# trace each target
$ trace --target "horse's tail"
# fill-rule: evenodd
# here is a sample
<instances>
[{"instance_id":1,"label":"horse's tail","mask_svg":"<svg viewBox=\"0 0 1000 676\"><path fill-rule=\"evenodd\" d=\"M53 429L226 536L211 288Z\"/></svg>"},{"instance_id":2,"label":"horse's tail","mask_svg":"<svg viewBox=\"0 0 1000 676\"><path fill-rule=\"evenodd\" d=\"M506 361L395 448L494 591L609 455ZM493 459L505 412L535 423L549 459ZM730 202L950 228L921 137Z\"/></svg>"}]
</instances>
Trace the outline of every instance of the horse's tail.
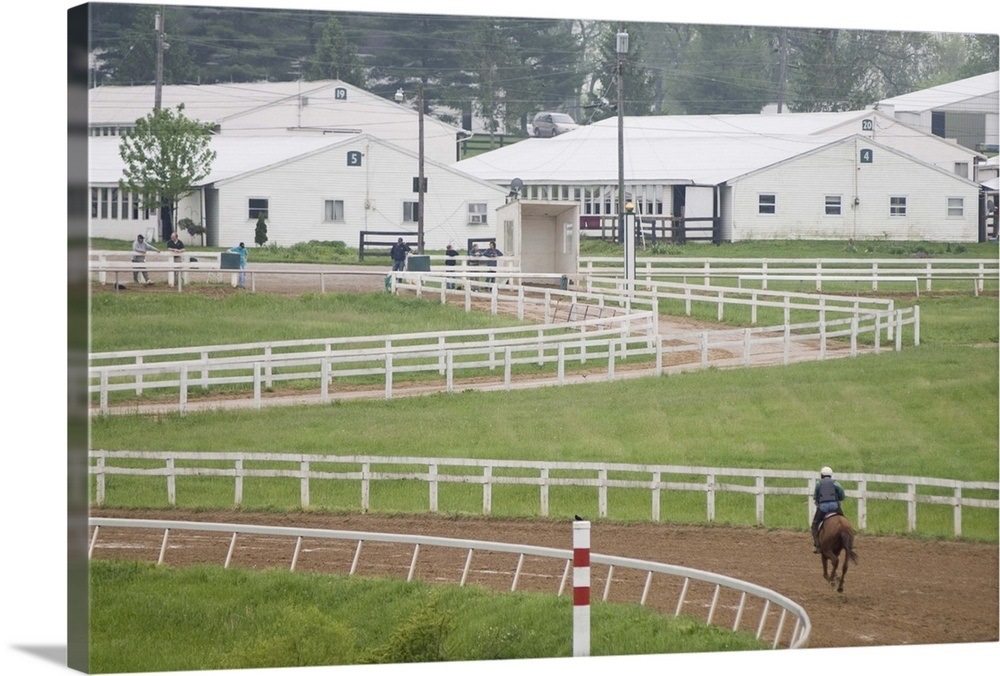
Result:
<instances>
[{"instance_id":1,"label":"horse's tail","mask_svg":"<svg viewBox=\"0 0 1000 676\"><path fill-rule=\"evenodd\" d=\"M843 548L850 560L856 564L858 561L857 555L853 548L853 533L848 530L841 533L841 539Z\"/></svg>"}]
</instances>

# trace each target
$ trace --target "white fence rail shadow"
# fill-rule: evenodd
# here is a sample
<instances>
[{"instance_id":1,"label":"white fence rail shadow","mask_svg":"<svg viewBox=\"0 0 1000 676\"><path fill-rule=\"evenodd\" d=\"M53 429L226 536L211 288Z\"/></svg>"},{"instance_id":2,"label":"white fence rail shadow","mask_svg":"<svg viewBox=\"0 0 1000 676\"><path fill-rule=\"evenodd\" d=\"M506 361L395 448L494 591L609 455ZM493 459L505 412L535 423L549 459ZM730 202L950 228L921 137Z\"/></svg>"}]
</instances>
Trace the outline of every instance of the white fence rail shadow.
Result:
<instances>
[{"instance_id":1,"label":"white fence rail shadow","mask_svg":"<svg viewBox=\"0 0 1000 676\"><path fill-rule=\"evenodd\" d=\"M96 505L106 504L108 476L164 477L168 505L176 506L178 478L203 476L232 478L234 482L234 507L243 506L245 479L298 479L300 487L300 507L309 508L311 482L356 482L361 512L370 511L373 483L415 481L427 484L429 513L438 513L440 486L447 484L481 485L483 515L493 513L493 486L533 486L538 488L538 516L549 517L550 490L555 487L584 487L596 490L596 514L601 518L609 517L609 492L621 490L649 491L651 521L661 520L661 498L666 491L704 493L706 521L715 522L717 496L730 492L754 496L754 514L745 521L761 526L766 525L765 506L767 496L801 496L803 523L811 522L816 473L801 471L603 463L562 462L269 453L91 450L89 471L94 481ZM1000 483L843 472L837 479L849 485L848 496L857 509L856 525L861 531L868 527L868 501L888 501L906 504L906 531L915 532L918 504L951 506L954 538L961 538L963 508L1000 510ZM968 497L969 491L991 494L990 498Z\"/></svg>"},{"instance_id":2,"label":"white fence rail shadow","mask_svg":"<svg viewBox=\"0 0 1000 676\"><path fill-rule=\"evenodd\" d=\"M591 566L607 568L602 602L628 602L628 599L611 598L615 570L636 571L645 577L637 603L646 606L654 580L662 587L665 577L671 593L680 586L673 616L697 614L707 625L728 627L732 632L754 630L757 640L770 642L772 648L803 648L808 645L811 629L809 617L800 605L772 590L727 576L685 567L622 557L591 553ZM407 582L417 577L418 560L422 549L443 548L465 552L464 567L455 571L452 582L464 587L470 575L474 554L495 553L516 556L516 566L512 573L510 591L517 591L525 559L529 557L563 564L557 594L561 596L566 588L573 561L573 551L528 545L415 535L200 522L91 518L92 533L89 548L91 558L101 529L154 529L163 532L158 564L164 563L171 534L176 538L178 532L215 532L232 534L224 565L228 568L233 558L239 536L272 536L294 540L295 544L291 552L289 570L294 571L299 560L304 540L341 540L357 544L348 576L356 574L364 543L385 543L412 546L411 562L407 572ZM711 590L711 604L700 603L694 587L700 584ZM744 628L743 620L754 613L758 620Z\"/></svg>"}]
</instances>

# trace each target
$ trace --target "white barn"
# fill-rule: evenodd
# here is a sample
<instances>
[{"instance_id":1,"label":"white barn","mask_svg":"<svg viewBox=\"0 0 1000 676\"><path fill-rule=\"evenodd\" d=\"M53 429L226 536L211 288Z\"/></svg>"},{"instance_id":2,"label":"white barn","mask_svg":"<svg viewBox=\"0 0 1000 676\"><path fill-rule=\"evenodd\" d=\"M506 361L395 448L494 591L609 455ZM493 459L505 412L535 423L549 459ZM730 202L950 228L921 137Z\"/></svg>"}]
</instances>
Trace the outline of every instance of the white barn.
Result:
<instances>
[{"instance_id":1,"label":"white barn","mask_svg":"<svg viewBox=\"0 0 1000 676\"><path fill-rule=\"evenodd\" d=\"M813 237L844 239L867 236L976 241L978 229L977 186L971 181L973 165L985 158L978 152L905 125L885 114L874 110L833 113L638 117L623 120L625 198L635 205L644 222L677 241ZM457 169L507 187L514 178L522 179L524 199L579 201L582 228L615 221L618 206L617 119L610 119L549 139L532 139L457 163ZM786 171L781 182L756 195L747 188L777 174L782 166L806 167L811 162L825 163L831 183L846 167L850 182L831 191L821 175L808 180L796 171ZM934 211L912 205L916 193L943 205L950 196L962 202L961 226L952 219L938 228L926 221ZM761 199L776 199L779 187L785 207L771 214ZM815 219L814 214L835 211L834 200L840 199L840 218ZM893 198L910 197L910 209L892 208ZM845 156L848 139L853 156ZM753 212L766 218L747 218Z\"/></svg>"},{"instance_id":2,"label":"white barn","mask_svg":"<svg viewBox=\"0 0 1000 676\"><path fill-rule=\"evenodd\" d=\"M365 133L346 136L309 135L301 137L213 136L211 148L218 154L210 173L179 206L177 220L188 218L205 227L207 246L231 246L240 241L252 244L258 213L266 213L269 243L285 246L310 240L343 241L350 247L357 246L362 232L385 231L417 233L417 194L413 189L419 161L416 153ZM508 190L462 173L447 165L425 159L424 233L425 247L435 249L472 238L492 237L496 234L495 211L505 202ZM139 209L135 198L117 189L124 168L118 153L119 137L93 137L89 139L90 191L89 231L91 236L133 240L141 232L156 241L157 214ZM190 243L192 238L180 230L181 238Z\"/></svg>"},{"instance_id":3,"label":"white barn","mask_svg":"<svg viewBox=\"0 0 1000 676\"><path fill-rule=\"evenodd\" d=\"M183 103L185 117L214 125L219 135L268 136L330 136L366 133L418 153L419 114L410 105L397 103L341 81L321 81L267 82L202 85L164 85L161 89L161 107L173 110ZM88 90L88 135L93 136L116 136L134 127L135 121L153 112L155 97L154 86L100 86ZM429 115L424 115L424 153L427 158L444 164L458 160L458 142L469 133Z\"/></svg>"},{"instance_id":4,"label":"white barn","mask_svg":"<svg viewBox=\"0 0 1000 676\"><path fill-rule=\"evenodd\" d=\"M940 137L951 139L964 146L979 150L990 148L995 153L1000 136L1000 70L905 94L880 101L876 107L912 127Z\"/></svg>"}]
</instances>

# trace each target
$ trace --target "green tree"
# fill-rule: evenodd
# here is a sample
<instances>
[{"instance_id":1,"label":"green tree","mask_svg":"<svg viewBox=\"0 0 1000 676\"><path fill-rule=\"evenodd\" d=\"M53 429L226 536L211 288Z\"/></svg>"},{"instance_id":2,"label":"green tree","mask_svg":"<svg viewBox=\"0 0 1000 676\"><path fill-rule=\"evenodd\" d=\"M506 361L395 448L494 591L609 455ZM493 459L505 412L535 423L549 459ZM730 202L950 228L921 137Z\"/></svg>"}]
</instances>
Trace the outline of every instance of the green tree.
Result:
<instances>
[{"instance_id":1,"label":"green tree","mask_svg":"<svg viewBox=\"0 0 1000 676\"><path fill-rule=\"evenodd\" d=\"M686 114L759 113L765 105L778 99L778 90L774 81L774 72L777 61L774 49L775 29L739 26L697 26L697 32L685 50L681 73L677 83L677 99Z\"/></svg>"},{"instance_id":2,"label":"green tree","mask_svg":"<svg viewBox=\"0 0 1000 676\"><path fill-rule=\"evenodd\" d=\"M348 41L340 22L336 17L331 17L325 24L321 37L317 42L313 56L307 69L307 78L313 80L336 79L358 87L365 87L366 81L365 74L355 46Z\"/></svg>"},{"instance_id":3,"label":"green tree","mask_svg":"<svg viewBox=\"0 0 1000 676\"><path fill-rule=\"evenodd\" d=\"M268 241L267 232L267 227L265 215L263 213L259 213L255 228L254 241L259 246L263 246Z\"/></svg>"},{"instance_id":4,"label":"green tree","mask_svg":"<svg viewBox=\"0 0 1000 676\"><path fill-rule=\"evenodd\" d=\"M157 209L162 214L164 208L168 209L167 218L163 219L161 236L166 239L176 219L177 202L185 196L194 192L196 183L208 175L217 154L210 148L211 125L184 117L182 103L174 112L165 108L155 109L145 117L136 121L135 129L122 136L118 152L124 163L123 177L119 182L120 190L137 195L143 208Z\"/></svg>"}]
</instances>

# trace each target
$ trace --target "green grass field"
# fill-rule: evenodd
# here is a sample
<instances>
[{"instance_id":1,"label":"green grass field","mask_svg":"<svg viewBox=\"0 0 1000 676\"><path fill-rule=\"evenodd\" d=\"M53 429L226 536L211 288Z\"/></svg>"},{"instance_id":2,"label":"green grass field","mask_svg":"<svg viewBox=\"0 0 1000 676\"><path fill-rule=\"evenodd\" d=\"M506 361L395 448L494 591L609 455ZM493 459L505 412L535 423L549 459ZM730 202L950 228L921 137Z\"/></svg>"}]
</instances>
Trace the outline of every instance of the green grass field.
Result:
<instances>
[{"instance_id":1,"label":"green grass field","mask_svg":"<svg viewBox=\"0 0 1000 676\"><path fill-rule=\"evenodd\" d=\"M906 344L901 352L782 367L689 373L642 380L501 393L462 392L451 395L226 413L93 418L90 448L147 450L230 451L566 460L807 470L830 464L836 471L998 481L998 296L949 293L894 296L898 306L921 305L921 346ZM399 621L375 635L342 619L359 601L398 592L394 582L355 593L334 578L205 569L186 572L130 564L93 566L95 671L204 668L401 661L565 655L568 629L558 639L536 638L530 628L569 620L560 600L512 598L510 607L452 590L406 587L406 601L392 612ZM260 296L206 299L191 294L141 298L95 293L91 308L92 351L459 328L462 323L504 321L453 312L434 303L386 296L271 298ZM626 654L755 648L725 631L716 645L706 629L645 618L614 618L608 627L649 626L650 642L629 634L595 638L594 654ZM165 507L162 479L116 479L109 481L109 506ZM232 506L232 480L201 478L178 482L178 505L224 508ZM844 243L752 243L730 256L843 257ZM247 489L247 510L296 510L299 484L291 479ZM426 485L373 486L374 511L425 511ZM497 488L494 494L494 515L522 516L537 503L537 489ZM906 524L903 504L869 502L869 532L903 533ZM594 510L596 491L566 488L552 493L552 517ZM964 510L964 537L997 543L997 510ZM768 527L804 529L802 500L768 500ZM951 537L951 508L919 506L918 537ZM704 496L664 498L665 521L704 522ZM623 493L611 498L610 519L648 519L648 493ZM316 483L311 491L314 509L357 510L357 487L334 492ZM442 512L475 512L480 505L475 487L447 486L440 491ZM752 497L721 495L717 509L720 523L752 523ZM503 620L485 627L462 614L483 602ZM997 248L966 244L959 253L942 245L932 255L986 257ZM316 627L317 642L283 628L300 623ZM244 588L255 598L289 599L288 603L257 604L240 595ZM212 599L192 615L183 598ZM875 244L860 256L891 256ZM228 640L206 645L205 637L217 634ZM613 609L595 605L595 617ZM431 627L418 635L413 623Z\"/></svg>"},{"instance_id":2,"label":"green grass field","mask_svg":"<svg viewBox=\"0 0 1000 676\"><path fill-rule=\"evenodd\" d=\"M91 673L371 664L568 657L572 654L572 596L491 592L482 588L277 571L254 571L206 566L181 569L134 562L98 562L91 563ZM687 618L667 618L639 605L595 603L591 611L591 654L595 656L759 650L771 647L755 640L751 628L737 633ZM370 612L375 603L381 611Z\"/></svg>"}]
</instances>

